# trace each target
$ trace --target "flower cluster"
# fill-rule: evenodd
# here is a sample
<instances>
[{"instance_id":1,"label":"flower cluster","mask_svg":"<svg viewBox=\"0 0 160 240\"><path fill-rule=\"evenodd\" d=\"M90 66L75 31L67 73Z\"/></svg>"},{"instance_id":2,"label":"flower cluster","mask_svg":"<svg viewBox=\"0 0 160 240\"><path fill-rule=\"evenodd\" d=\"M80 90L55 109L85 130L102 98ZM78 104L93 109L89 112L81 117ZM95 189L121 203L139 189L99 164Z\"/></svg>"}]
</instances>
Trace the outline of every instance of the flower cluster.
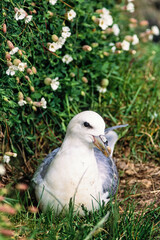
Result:
<instances>
[{"instance_id":1,"label":"flower cluster","mask_svg":"<svg viewBox=\"0 0 160 240\"><path fill-rule=\"evenodd\" d=\"M41 107L45 109L47 108L47 103L44 97L41 98L41 101L37 102L33 101L32 100L30 97L26 97L26 100L24 100L24 96L22 92L19 92L18 95L18 101L19 99L18 104L19 106L23 106L27 104L31 105L33 110L36 111L37 111L37 107Z\"/></svg>"},{"instance_id":2,"label":"flower cluster","mask_svg":"<svg viewBox=\"0 0 160 240\"><path fill-rule=\"evenodd\" d=\"M25 20L25 24L29 23L32 19L32 15L28 15L24 9L20 8L21 9L16 8L14 9L15 11L15 16L14 17L17 21L20 20L24 19Z\"/></svg>"},{"instance_id":3,"label":"flower cluster","mask_svg":"<svg viewBox=\"0 0 160 240\"><path fill-rule=\"evenodd\" d=\"M99 26L103 31L104 35L106 33L112 33L116 36L118 36L120 32L120 29L117 23L113 24L113 19L109 10L105 8L103 8L101 9L96 10L96 14L99 14L100 17L98 18L95 16L92 17L92 19L95 23L99 25Z\"/></svg>"},{"instance_id":4,"label":"flower cluster","mask_svg":"<svg viewBox=\"0 0 160 240\"><path fill-rule=\"evenodd\" d=\"M128 2L126 6L126 10L131 13L133 13L135 10L135 6L133 2L135 1L133 0L127 0Z\"/></svg>"},{"instance_id":5,"label":"flower cluster","mask_svg":"<svg viewBox=\"0 0 160 240\"><path fill-rule=\"evenodd\" d=\"M53 42L48 44L49 45L49 49L51 52L55 52L59 49L63 47L64 43L65 43L67 38L71 36L70 28L66 26L62 27L62 32L61 37L58 38L57 35L53 34L55 35L52 35L52 38Z\"/></svg>"}]
</instances>

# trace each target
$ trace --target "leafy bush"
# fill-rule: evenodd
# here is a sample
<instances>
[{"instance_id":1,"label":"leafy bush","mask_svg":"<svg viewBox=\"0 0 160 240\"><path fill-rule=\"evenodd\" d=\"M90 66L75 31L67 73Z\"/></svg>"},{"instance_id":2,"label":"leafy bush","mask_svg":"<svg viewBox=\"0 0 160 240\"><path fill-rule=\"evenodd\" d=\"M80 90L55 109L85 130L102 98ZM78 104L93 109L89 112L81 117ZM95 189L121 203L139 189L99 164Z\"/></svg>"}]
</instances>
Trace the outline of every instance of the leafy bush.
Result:
<instances>
[{"instance_id":1,"label":"leafy bush","mask_svg":"<svg viewBox=\"0 0 160 240\"><path fill-rule=\"evenodd\" d=\"M41 148L41 142L45 142L44 149L48 147L49 138L56 147L59 134L64 134L67 125L72 116L80 111L88 109L96 110L115 123L122 120L121 114L128 115L133 107L133 95L138 96L140 90L136 80L137 76L132 67L135 60L139 55L139 37L135 34L139 34L143 42L147 41L152 38L153 34L159 34L158 30L155 26L149 30L145 30L148 23L145 21L138 22L135 18L130 18L134 9L134 4L125 6L122 4L116 5L114 1L102 1L95 2L81 0L65 2L61 0L57 1L53 0L48 1L44 0L34 2L30 0L11 1L7 0L2 2L1 34L3 41L1 45L1 58L2 74L0 86L0 98L1 106L0 110L5 147L1 152L10 151L24 151L28 154L34 154L34 148ZM142 63L144 59L141 58L137 65Z\"/></svg>"}]
</instances>

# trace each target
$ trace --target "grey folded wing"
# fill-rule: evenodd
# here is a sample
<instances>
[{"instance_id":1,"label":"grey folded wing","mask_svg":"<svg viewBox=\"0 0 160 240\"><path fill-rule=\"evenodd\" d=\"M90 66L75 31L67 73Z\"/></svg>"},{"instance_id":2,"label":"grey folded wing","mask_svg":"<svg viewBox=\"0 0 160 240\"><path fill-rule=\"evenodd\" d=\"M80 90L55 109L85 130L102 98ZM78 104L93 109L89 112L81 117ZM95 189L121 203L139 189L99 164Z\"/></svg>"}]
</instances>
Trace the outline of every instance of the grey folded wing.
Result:
<instances>
[{"instance_id":1,"label":"grey folded wing","mask_svg":"<svg viewBox=\"0 0 160 240\"><path fill-rule=\"evenodd\" d=\"M109 192L109 196L111 196L115 195L116 192L118 187L118 174L116 165L115 165L114 161L110 155L110 157L106 157L101 151L96 148L94 148L94 151L96 159L99 172L100 177L102 181L102 189L103 193Z\"/></svg>"},{"instance_id":2,"label":"grey folded wing","mask_svg":"<svg viewBox=\"0 0 160 240\"><path fill-rule=\"evenodd\" d=\"M112 157L114 149L115 143L117 142L118 138L118 137L117 133L113 131L115 129L125 127L129 125L127 124L123 125L114 126L106 129L105 130L105 135L107 139L107 143L106 144L110 147L111 151L111 153L109 157L106 157L99 149L95 148L94 147L94 151L96 159L100 177L102 181L102 190L104 194L108 192L109 194L109 196L113 196L116 192L118 187L118 173L117 168L114 161Z\"/></svg>"},{"instance_id":3,"label":"grey folded wing","mask_svg":"<svg viewBox=\"0 0 160 240\"><path fill-rule=\"evenodd\" d=\"M54 150L46 156L46 157L40 165L36 171L32 179L32 181L33 185L40 184L42 182L50 164L54 159L60 148L58 148Z\"/></svg>"}]
</instances>

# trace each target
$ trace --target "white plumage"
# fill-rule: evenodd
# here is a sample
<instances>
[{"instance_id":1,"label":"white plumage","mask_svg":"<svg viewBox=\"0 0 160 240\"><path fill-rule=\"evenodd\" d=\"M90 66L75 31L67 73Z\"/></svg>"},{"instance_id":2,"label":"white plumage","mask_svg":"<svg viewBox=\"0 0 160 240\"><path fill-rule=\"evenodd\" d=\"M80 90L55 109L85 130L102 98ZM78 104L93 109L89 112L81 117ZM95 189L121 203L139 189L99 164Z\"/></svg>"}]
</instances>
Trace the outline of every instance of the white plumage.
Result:
<instances>
[{"instance_id":1,"label":"white plumage","mask_svg":"<svg viewBox=\"0 0 160 240\"><path fill-rule=\"evenodd\" d=\"M75 210L77 210L82 214L82 210L81 206L84 205L89 210L98 209L102 201L102 200L107 204L110 194L115 194L118 184L118 175L116 167L112 157L114 146L118 138L116 133L111 129L125 126L127 125L122 125L110 128L105 132L105 125L104 121L100 115L92 111L85 111L76 115L70 122L68 126L65 138L60 148L56 149L46 157L34 175L33 180L35 187L35 191L37 200L40 201L40 206L44 212L48 206L53 207L56 212L58 213L64 209L68 208L70 199L72 198Z\"/></svg>"}]
</instances>

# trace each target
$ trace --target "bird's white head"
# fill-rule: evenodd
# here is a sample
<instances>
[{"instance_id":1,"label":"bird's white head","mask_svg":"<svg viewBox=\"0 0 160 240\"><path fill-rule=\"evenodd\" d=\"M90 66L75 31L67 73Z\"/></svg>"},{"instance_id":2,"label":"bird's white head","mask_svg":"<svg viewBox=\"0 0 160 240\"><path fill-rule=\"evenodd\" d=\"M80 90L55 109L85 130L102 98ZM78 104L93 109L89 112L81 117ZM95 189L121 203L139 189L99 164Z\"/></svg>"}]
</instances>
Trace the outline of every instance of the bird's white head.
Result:
<instances>
[{"instance_id":1,"label":"bird's white head","mask_svg":"<svg viewBox=\"0 0 160 240\"><path fill-rule=\"evenodd\" d=\"M105 153L106 146L104 144L106 140L104 130L105 132L105 123L103 119L100 115L93 111L85 111L78 114L72 118L67 128L66 138L70 137L76 141L77 138L81 143L82 143L91 147L95 147L95 146Z\"/></svg>"}]
</instances>

